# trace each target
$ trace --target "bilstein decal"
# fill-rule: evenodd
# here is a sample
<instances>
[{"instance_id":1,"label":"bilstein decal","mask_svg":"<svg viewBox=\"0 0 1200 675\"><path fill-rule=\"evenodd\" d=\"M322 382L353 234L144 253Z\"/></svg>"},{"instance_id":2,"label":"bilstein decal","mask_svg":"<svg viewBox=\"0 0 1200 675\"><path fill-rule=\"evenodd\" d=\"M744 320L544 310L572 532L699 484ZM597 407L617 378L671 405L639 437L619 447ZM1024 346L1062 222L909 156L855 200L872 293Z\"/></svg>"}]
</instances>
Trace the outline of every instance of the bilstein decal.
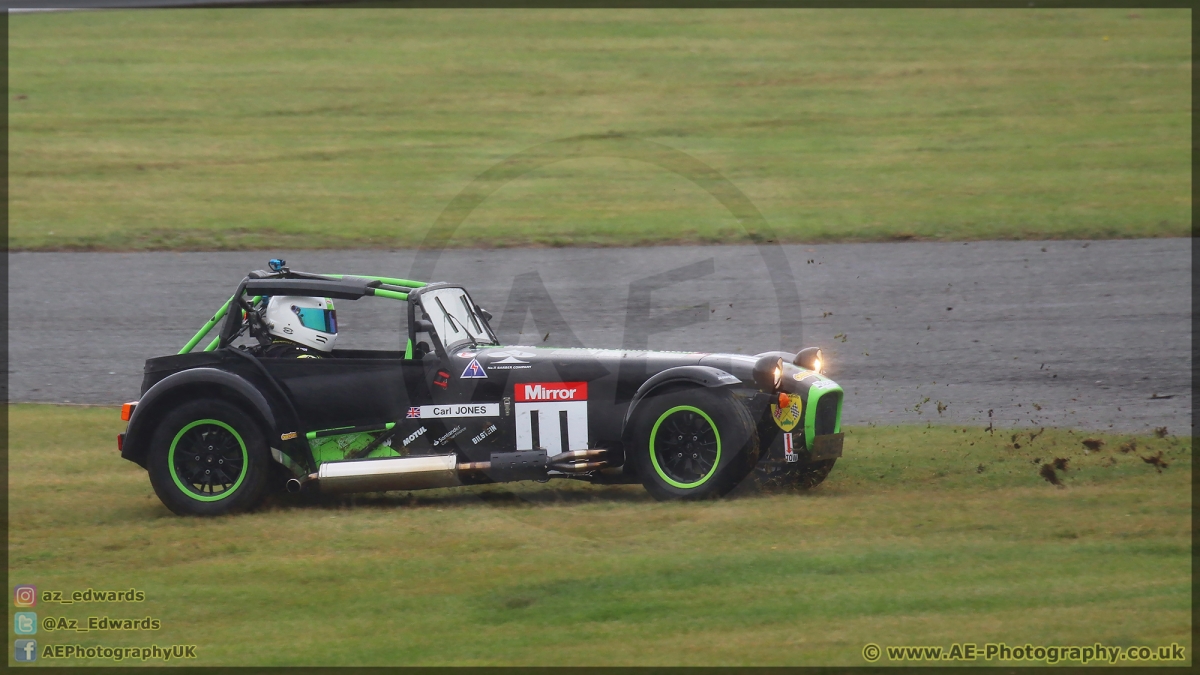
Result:
<instances>
[{"instance_id":1,"label":"bilstein decal","mask_svg":"<svg viewBox=\"0 0 1200 675\"><path fill-rule=\"evenodd\" d=\"M480 442L485 439L493 433L497 431L497 426L493 423L472 438L472 443L477 445Z\"/></svg>"}]
</instances>

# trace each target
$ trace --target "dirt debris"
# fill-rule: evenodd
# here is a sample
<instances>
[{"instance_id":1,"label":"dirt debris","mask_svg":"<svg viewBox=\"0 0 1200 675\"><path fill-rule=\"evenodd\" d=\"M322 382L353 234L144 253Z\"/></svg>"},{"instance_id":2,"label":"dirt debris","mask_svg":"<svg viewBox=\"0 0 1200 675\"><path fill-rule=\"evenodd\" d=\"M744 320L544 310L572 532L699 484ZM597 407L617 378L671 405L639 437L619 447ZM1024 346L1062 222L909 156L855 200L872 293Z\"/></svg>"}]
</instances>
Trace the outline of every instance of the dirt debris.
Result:
<instances>
[{"instance_id":1,"label":"dirt debris","mask_svg":"<svg viewBox=\"0 0 1200 675\"><path fill-rule=\"evenodd\" d=\"M1118 449L1121 453L1126 454L1136 451L1137 447L1136 439L1130 439L1130 440L1120 445Z\"/></svg>"},{"instance_id":2,"label":"dirt debris","mask_svg":"<svg viewBox=\"0 0 1200 675\"><path fill-rule=\"evenodd\" d=\"M1160 449L1157 454L1150 457L1139 456L1144 462L1153 466L1157 469L1158 473L1162 473L1163 469L1169 466L1162 458L1163 453Z\"/></svg>"},{"instance_id":3,"label":"dirt debris","mask_svg":"<svg viewBox=\"0 0 1200 675\"><path fill-rule=\"evenodd\" d=\"M1165 426L1161 427L1155 428L1154 434L1156 438L1165 438L1168 434L1168 428Z\"/></svg>"},{"instance_id":4,"label":"dirt debris","mask_svg":"<svg viewBox=\"0 0 1200 675\"><path fill-rule=\"evenodd\" d=\"M1061 488L1065 487L1056 473L1054 465L1048 463L1042 465L1039 471L1039 475L1052 485Z\"/></svg>"},{"instance_id":5,"label":"dirt debris","mask_svg":"<svg viewBox=\"0 0 1200 675\"><path fill-rule=\"evenodd\" d=\"M1085 439L1081 442L1086 448L1092 451L1097 451L1101 449L1105 444L1104 440L1096 439L1090 439Z\"/></svg>"}]
</instances>

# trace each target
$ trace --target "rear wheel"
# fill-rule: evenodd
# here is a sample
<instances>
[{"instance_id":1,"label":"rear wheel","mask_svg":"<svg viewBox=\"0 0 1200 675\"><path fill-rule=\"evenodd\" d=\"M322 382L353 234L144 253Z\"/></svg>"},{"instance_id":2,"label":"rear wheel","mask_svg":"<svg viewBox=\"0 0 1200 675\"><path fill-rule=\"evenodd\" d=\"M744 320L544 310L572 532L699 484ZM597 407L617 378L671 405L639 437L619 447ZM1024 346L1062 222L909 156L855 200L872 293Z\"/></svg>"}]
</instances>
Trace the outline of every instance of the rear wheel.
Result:
<instances>
[{"instance_id":1,"label":"rear wheel","mask_svg":"<svg viewBox=\"0 0 1200 675\"><path fill-rule=\"evenodd\" d=\"M759 449L757 432L751 416L743 404L727 391L694 388L666 392L648 399L639 406L634 430L635 456L639 476L647 490L658 500L714 498L726 494L742 480L757 462Z\"/></svg>"},{"instance_id":2,"label":"rear wheel","mask_svg":"<svg viewBox=\"0 0 1200 675\"><path fill-rule=\"evenodd\" d=\"M270 470L269 450L262 432L255 420L228 402L211 399L189 401L169 412L160 423L151 441L147 465L151 483L158 497L173 512L180 515L217 515L247 510L257 505L264 494Z\"/></svg>"}]
</instances>

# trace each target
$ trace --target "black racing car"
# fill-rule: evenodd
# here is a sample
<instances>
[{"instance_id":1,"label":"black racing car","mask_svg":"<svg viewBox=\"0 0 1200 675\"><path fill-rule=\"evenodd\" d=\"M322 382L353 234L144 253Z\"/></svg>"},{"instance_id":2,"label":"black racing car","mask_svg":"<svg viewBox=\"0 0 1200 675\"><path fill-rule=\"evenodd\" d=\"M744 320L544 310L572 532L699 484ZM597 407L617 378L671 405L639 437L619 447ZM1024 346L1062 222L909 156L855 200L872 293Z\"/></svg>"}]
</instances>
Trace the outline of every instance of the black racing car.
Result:
<instances>
[{"instance_id":1,"label":"black racing car","mask_svg":"<svg viewBox=\"0 0 1200 675\"><path fill-rule=\"evenodd\" d=\"M821 375L820 350L743 355L501 346L488 324L490 317L461 286L382 277L312 274L293 271L272 260L271 270L250 272L233 295L178 354L147 360L139 400L122 407L128 430L117 438L122 457L146 468L158 498L176 514L214 515L253 508L269 489L363 492L432 488L561 477L600 483L639 483L658 499L694 499L725 495L753 470L810 486L824 479L842 450L842 387ZM264 342L263 312L270 296L309 296L353 301L372 296L397 301L408 326L395 351L334 349L324 358L267 358L253 342ZM192 350L218 324L220 334L200 352Z\"/></svg>"}]
</instances>

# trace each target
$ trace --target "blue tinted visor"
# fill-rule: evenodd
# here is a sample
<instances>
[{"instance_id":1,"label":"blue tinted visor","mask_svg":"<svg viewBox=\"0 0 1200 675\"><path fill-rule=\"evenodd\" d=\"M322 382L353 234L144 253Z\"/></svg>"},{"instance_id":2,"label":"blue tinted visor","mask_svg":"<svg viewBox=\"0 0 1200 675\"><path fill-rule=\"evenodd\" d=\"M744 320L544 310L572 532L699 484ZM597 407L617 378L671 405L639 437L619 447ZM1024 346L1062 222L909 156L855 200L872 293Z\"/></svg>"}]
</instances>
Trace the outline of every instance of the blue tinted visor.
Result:
<instances>
[{"instance_id":1,"label":"blue tinted visor","mask_svg":"<svg viewBox=\"0 0 1200 675\"><path fill-rule=\"evenodd\" d=\"M329 309L301 308L293 305L292 310L299 318L302 325L308 328L321 332L332 334L337 334L336 310Z\"/></svg>"}]
</instances>

